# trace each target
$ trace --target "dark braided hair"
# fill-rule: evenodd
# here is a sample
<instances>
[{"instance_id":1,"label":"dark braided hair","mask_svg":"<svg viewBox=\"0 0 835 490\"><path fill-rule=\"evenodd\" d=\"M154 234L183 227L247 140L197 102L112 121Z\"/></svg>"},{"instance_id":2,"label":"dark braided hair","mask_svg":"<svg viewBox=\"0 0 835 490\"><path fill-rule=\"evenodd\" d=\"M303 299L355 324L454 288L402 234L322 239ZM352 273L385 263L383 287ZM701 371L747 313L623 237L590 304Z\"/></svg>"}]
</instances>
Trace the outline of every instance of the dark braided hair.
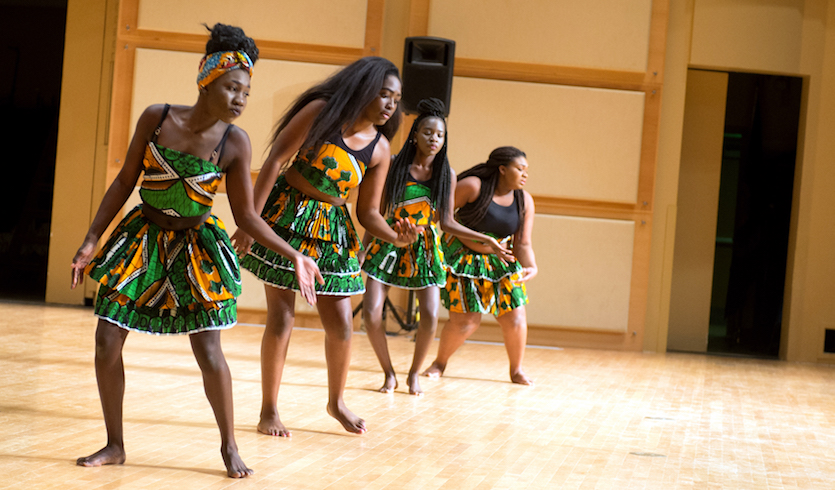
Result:
<instances>
[{"instance_id":1,"label":"dark braided hair","mask_svg":"<svg viewBox=\"0 0 835 490\"><path fill-rule=\"evenodd\" d=\"M475 176L481 179L480 194L476 200L460 208L457 213L459 220L464 226L471 227L476 225L483 219L486 214L494 193L500 176L499 167L509 165L515 158L527 156L524 152L512 146L498 147L490 153L487 162L479 164L458 175L458 180L471 176ZM518 210L519 222L523 223L525 211L523 190L514 190L514 199Z\"/></svg>"},{"instance_id":2,"label":"dark braided hair","mask_svg":"<svg viewBox=\"0 0 835 490\"><path fill-rule=\"evenodd\" d=\"M433 207L441 216L445 216L450 205L449 200L451 172L447 154L448 135L446 131L446 122L444 118L445 105L438 98L422 99L417 105L418 115L410 129L408 139L394 159L390 168L385 184L381 201L384 215L388 214L396 203L402 198L410 172L410 167L418 150L415 141L416 134L423 122L431 118L438 118L444 123L444 142L441 148L434 157L432 164L432 173L429 185L431 192L431 202Z\"/></svg>"},{"instance_id":3,"label":"dark braided hair","mask_svg":"<svg viewBox=\"0 0 835 490\"><path fill-rule=\"evenodd\" d=\"M308 104L319 99L325 100L326 104L314 120L301 149L311 148L316 155L328 137L341 132L343 126L354 122L360 117L364 109L379 95L387 77L392 76L399 78L399 71L393 63L386 59L378 57L364 57L352 63L319 84L309 89L299 96L289 109L279 121L273 133L273 144L281 132L298 112ZM395 111L385 124L376 128L390 141L398 130L402 116L399 104Z\"/></svg>"},{"instance_id":4,"label":"dark braided hair","mask_svg":"<svg viewBox=\"0 0 835 490\"><path fill-rule=\"evenodd\" d=\"M210 28L207 24L203 24L206 29L210 31L210 38L206 44L205 53L208 55L216 52L229 51L241 51L246 53L249 57L253 64L259 59L259 51L253 39L246 36L244 32L241 28L220 23L217 23Z\"/></svg>"}]
</instances>

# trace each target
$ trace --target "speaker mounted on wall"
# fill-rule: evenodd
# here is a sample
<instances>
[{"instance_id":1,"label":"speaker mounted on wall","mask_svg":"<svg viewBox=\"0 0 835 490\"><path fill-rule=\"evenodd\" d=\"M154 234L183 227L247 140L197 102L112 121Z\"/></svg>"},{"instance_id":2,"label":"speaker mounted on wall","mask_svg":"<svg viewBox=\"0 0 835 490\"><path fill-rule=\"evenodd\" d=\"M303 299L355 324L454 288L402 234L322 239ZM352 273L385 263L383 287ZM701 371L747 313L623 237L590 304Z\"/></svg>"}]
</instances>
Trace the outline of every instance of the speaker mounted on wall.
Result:
<instances>
[{"instance_id":1,"label":"speaker mounted on wall","mask_svg":"<svg viewBox=\"0 0 835 490\"><path fill-rule=\"evenodd\" d=\"M454 63L455 41L434 37L407 37L405 41L402 73L403 83L401 104L404 111L413 114L417 112L417 106L420 100L433 97L443 101L446 109L445 115L449 115L451 96Z\"/></svg>"}]
</instances>

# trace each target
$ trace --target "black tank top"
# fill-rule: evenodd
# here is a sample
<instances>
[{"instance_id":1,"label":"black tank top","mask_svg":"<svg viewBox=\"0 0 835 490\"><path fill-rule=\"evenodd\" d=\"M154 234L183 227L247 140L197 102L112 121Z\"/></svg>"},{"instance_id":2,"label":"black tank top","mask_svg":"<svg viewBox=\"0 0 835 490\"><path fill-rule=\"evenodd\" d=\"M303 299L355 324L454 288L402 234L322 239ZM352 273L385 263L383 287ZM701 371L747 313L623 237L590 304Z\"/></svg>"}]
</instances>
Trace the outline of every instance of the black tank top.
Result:
<instances>
[{"instance_id":1,"label":"black tank top","mask_svg":"<svg viewBox=\"0 0 835 490\"><path fill-rule=\"evenodd\" d=\"M378 131L374 139L364 148L360 150L354 150L348 147L344 141L341 134L337 133L328 139L331 143L341 148L355 157L359 161L363 163L367 167L370 163L376 146L382 134Z\"/></svg>"},{"instance_id":2,"label":"black tank top","mask_svg":"<svg viewBox=\"0 0 835 490\"><path fill-rule=\"evenodd\" d=\"M518 230L520 225L519 218L519 214L514 192L514 201L508 206L502 206L491 200L486 213L481 220L473 225L467 225L473 230L484 233L489 233L497 237L502 238L515 234ZM472 205L474 203L469 203L463 207Z\"/></svg>"}]
</instances>

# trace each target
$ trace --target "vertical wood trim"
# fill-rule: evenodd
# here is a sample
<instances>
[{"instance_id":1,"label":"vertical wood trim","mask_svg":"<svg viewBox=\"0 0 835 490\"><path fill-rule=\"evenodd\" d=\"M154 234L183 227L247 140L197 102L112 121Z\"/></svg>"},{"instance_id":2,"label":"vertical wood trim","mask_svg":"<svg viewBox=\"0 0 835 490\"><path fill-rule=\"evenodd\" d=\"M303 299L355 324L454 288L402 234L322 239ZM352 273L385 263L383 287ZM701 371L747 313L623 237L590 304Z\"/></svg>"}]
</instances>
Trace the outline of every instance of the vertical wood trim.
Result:
<instances>
[{"instance_id":1,"label":"vertical wood trim","mask_svg":"<svg viewBox=\"0 0 835 490\"><path fill-rule=\"evenodd\" d=\"M645 81L648 84L652 83L663 84L663 77L664 63L666 52L666 46L669 11L669 0L653 0L652 4L650 25L649 48Z\"/></svg>"},{"instance_id":2,"label":"vertical wood trim","mask_svg":"<svg viewBox=\"0 0 835 490\"><path fill-rule=\"evenodd\" d=\"M648 295L650 255L650 248L652 233L652 218L648 217L643 220L636 220L633 247L632 268L630 290L627 336L624 340L624 348L630 350L642 350L644 341Z\"/></svg>"},{"instance_id":3,"label":"vertical wood trim","mask_svg":"<svg viewBox=\"0 0 835 490\"><path fill-rule=\"evenodd\" d=\"M139 0L120 0L119 19L118 33L132 33L139 29L138 20Z\"/></svg>"},{"instance_id":4,"label":"vertical wood trim","mask_svg":"<svg viewBox=\"0 0 835 490\"><path fill-rule=\"evenodd\" d=\"M428 36L428 30L429 16L431 5L431 0L412 0L410 4L408 32L407 34L409 37L416 36Z\"/></svg>"},{"instance_id":5,"label":"vertical wood trim","mask_svg":"<svg viewBox=\"0 0 835 490\"><path fill-rule=\"evenodd\" d=\"M641 209L652 211L654 194L656 166L660 128L662 88L653 88L645 90L645 99L643 121L640 162L638 181L637 204Z\"/></svg>"},{"instance_id":6,"label":"vertical wood trim","mask_svg":"<svg viewBox=\"0 0 835 490\"><path fill-rule=\"evenodd\" d=\"M111 114L108 149L107 154L107 173L106 186L112 182L122 167L127 151L131 135L130 120L130 114L132 99L136 47L117 40L117 46L114 63L113 84L113 90L111 102Z\"/></svg>"},{"instance_id":7,"label":"vertical wood trim","mask_svg":"<svg viewBox=\"0 0 835 490\"><path fill-rule=\"evenodd\" d=\"M663 73L666 50L667 27L669 14L669 0L653 0L651 14L647 69L645 76L645 99L637 199L637 203L640 208L652 212L655 187L663 87ZM642 349L646 326L651 253L652 218L648 217L644 222L636 219L636 224L630 292L629 323L629 332L624 344L635 350Z\"/></svg>"},{"instance_id":8,"label":"vertical wood trim","mask_svg":"<svg viewBox=\"0 0 835 490\"><path fill-rule=\"evenodd\" d=\"M365 56L380 56L382 50L383 36L383 24L384 18L385 0L367 0L365 33L364 48L363 52Z\"/></svg>"}]
</instances>

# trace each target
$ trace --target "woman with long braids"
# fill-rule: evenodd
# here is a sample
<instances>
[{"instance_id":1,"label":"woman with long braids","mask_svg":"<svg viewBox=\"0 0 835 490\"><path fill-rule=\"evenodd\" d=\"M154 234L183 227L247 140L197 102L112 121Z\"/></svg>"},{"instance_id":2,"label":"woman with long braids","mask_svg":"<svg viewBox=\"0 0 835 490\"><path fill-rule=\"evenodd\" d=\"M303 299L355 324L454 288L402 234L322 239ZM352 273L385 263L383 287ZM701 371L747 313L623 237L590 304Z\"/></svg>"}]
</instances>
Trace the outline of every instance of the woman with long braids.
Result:
<instances>
[{"instance_id":1,"label":"woman with long braids","mask_svg":"<svg viewBox=\"0 0 835 490\"><path fill-rule=\"evenodd\" d=\"M363 303L363 318L369 339L386 377L379 392L391 393L398 385L388 350L385 330L382 325L382 311L389 288L393 286L405 289L415 290L420 310L420 323L415 338L414 358L407 378L409 394L423 395L419 382L420 370L435 334L440 296L439 289L446 281L439 227L446 233L482 243L499 256L513 261L511 254L492 237L470 230L454 220L452 205L456 188L454 177L447 158L447 137L443 101L433 98L420 101L417 107L419 114L411 127L407 141L394 159L386 181L381 206L391 225L399 219L404 219L424 228L422 236L410 246L402 247L365 235L364 240L367 250L362 268L368 275Z\"/></svg>"},{"instance_id":2,"label":"woman with long braids","mask_svg":"<svg viewBox=\"0 0 835 490\"><path fill-rule=\"evenodd\" d=\"M125 382L122 351L129 330L159 335L187 334L202 374L205 390L221 432L221 453L229 477L242 478L253 473L240 458L234 435L231 378L220 344L220 331L236 324L236 298L240 293L240 274L236 257L222 221L210 213L213 199L224 172L229 200L237 225L295 264L296 276L304 291L312 291L315 280L322 280L315 263L289 246L264 223L253 206L250 172L251 145L246 132L231 124L246 107L253 65L258 58L258 49L239 27L215 24L197 78L199 96L194 106L150 105L140 117L122 169L107 192L85 238L72 262L72 287L79 285L85 272L100 284L95 306L97 318L95 367L107 434L107 445L92 455L77 459L78 466L96 466L125 463L122 411ZM144 176L139 194L143 202L127 214L98 254L93 257L99 237L127 200L143 170ZM309 294L306 299L315 302L315 295Z\"/></svg>"},{"instance_id":3,"label":"woman with long braids","mask_svg":"<svg viewBox=\"0 0 835 490\"><path fill-rule=\"evenodd\" d=\"M345 203L352 188L359 187L356 211L358 219L369 233L397 246L404 246L416 240L421 230L405 219L390 226L380 213L380 197L391 160L389 140L397 131L402 116L397 105L402 94L398 69L389 61L375 56L358 60L302 94L278 123L270 152L256 181L255 204L275 233L318 264L325 281L316 287L317 306L325 331L325 351L328 370L328 412L349 432L360 434L366 431L365 422L346 407L343 398L350 361L353 316L349 295L364 293L358 255L361 245ZM247 253L241 264L265 283L268 314L261 352L262 372L262 405L258 430L268 435L285 436L291 435L279 418L277 399L290 336L293 327L295 291L300 289L294 275L294 264L242 233L236 233L233 240L239 253Z\"/></svg>"},{"instance_id":4,"label":"woman with long braids","mask_svg":"<svg viewBox=\"0 0 835 490\"><path fill-rule=\"evenodd\" d=\"M455 195L458 220L464 225L493 237L512 249L515 262L504 260L484 245L468 239L447 235L444 240L444 254L449 268L442 298L450 316L442 331L437 357L432 364L423 374L432 377L442 376L450 357L479 326L482 313L494 314L501 327L510 363L511 382L529 385L534 382L524 374L522 367L527 331L525 306L528 300L524 283L538 274L531 242L531 236L534 214L534 203L530 194L522 189L526 182L528 165L525 153L515 147L501 147L492 151L487 161L459 174Z\"/></svg>"}]
</instances>

